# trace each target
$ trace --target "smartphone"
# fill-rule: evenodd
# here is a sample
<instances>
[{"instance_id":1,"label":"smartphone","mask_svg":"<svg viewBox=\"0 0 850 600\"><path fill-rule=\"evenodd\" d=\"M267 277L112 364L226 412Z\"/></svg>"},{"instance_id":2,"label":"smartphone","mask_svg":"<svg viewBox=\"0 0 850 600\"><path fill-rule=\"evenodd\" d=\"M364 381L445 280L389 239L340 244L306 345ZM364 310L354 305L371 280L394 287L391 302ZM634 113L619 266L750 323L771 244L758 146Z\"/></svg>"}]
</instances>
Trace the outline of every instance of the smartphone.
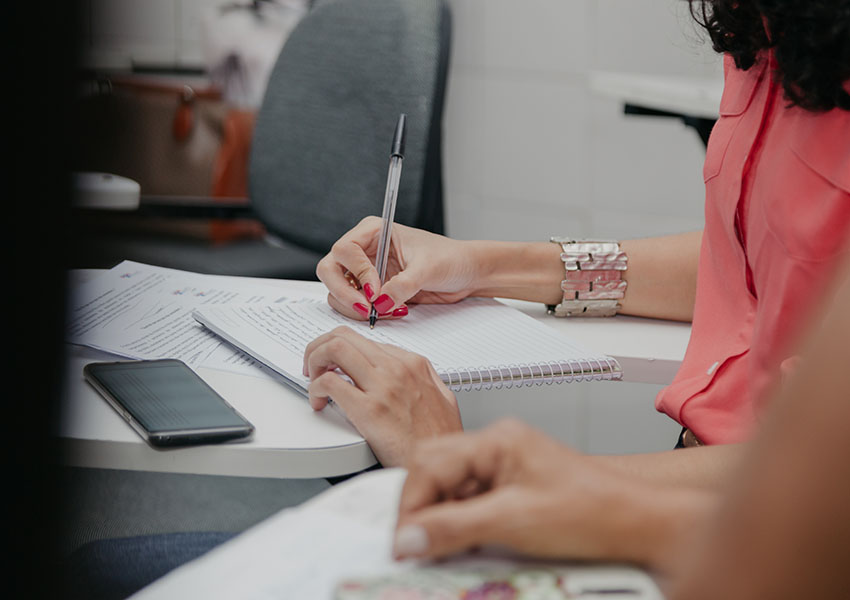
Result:
<instances>
[{"instance_id":1,"label":"smartphone","mask_svg":"<svg viewBox=\"0 0 850 600\"><path fill-rule=\"evenodd\" d=\"M181 360L172 359L111 362L91 363L84 366L84 377L140 435L152 445L157 447L212 443L249 437L255 428Z\"/></svg>"}]
</instances>

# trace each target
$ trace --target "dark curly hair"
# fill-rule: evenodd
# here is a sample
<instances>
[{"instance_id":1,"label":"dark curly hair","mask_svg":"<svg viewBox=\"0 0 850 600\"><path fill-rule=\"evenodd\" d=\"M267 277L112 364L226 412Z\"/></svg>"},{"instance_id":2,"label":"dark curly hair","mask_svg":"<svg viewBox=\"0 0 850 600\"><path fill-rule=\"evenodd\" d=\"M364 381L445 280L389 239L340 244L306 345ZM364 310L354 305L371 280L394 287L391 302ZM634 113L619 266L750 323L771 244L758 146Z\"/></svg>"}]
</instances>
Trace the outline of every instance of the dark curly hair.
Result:
<instances>
[{"instance_id":1,"label":"dark curly hair","mask_svg":"<svg viewBox=\"0 0 850 600\"><path fill-rule=\"evenodd\" d=\"M850 0L689 0L691 15L707 30L716 51L731 54L738 68L746 70L757 62L759 52L768 48L774 48L780 78L785 94L791 103L811 111L824 111L836 108L850 110L850 94L845 86L850 78Z\"/></svg>"}]
</instances>

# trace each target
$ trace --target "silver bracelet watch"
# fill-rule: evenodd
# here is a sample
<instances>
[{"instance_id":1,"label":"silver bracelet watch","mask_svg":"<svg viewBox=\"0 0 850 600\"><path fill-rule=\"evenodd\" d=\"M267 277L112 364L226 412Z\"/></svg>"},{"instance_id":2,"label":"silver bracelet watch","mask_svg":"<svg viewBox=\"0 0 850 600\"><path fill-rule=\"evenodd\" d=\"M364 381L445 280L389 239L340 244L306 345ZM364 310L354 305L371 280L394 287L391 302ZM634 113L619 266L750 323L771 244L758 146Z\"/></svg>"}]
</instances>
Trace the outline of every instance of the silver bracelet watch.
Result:
<instances>
[{"instance_id":1,"label":"silver bracelet watch","mask_svg":"<svg viewBox=\"0 0 850 600\"><path fill-rule=\"evenodd\" d=\"M581 240L563 237L551 237L550 242L561 245L562 251L560 256L565 268L565 277L561 284L563 299L560 304L547 306L550 314L561 317L603 317L614 316L621 307L619 302L624 296L627 282L621 278L627 267L627 257L616 240Z\"/></svg>"}]
</instances>

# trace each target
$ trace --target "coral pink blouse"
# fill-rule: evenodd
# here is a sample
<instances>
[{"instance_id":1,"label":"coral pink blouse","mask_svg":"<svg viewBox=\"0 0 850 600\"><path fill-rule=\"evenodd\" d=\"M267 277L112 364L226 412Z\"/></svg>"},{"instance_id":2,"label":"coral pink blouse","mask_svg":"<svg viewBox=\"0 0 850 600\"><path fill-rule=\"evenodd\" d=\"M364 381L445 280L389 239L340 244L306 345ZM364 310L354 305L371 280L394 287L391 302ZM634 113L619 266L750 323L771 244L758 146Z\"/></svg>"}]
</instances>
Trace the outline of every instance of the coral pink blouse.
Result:
<instances>
[{"instance_id":1,"label":"coral pink blouse","mask_svg":"<svg viewBox=\"0 0 850 600\"><path fill-rule=\"evenodd\" d=\"M797 337L805 327L850 240L850 112L838 110L816 113L789 106L774 75L775 59L772 53L764 53L758 63L746 71L738 70L729 56L725 60L725 86L718 120L710 136L704 168L706 188L705 225L699 263L696 300L691 338L684 361L673 382L658 394L656 406L710 444L738 442L749 438L758 419L758 405L779 373L782 362L791 357Z\"/></svg>"}]
</instances>

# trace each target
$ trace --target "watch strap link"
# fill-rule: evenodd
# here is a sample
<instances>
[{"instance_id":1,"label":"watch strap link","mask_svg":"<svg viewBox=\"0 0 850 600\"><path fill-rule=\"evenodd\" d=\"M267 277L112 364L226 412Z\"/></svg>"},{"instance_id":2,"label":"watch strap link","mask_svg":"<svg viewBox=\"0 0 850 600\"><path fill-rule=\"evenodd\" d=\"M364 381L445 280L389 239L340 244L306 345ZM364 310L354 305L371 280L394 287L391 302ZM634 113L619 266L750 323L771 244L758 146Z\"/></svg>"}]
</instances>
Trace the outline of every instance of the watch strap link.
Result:
<instances>
[{"instance_id":1,"label":"watch strap link","mask_svg":"<svg viewBox=\"0 0 850 600\"><path fill-rule=\"evenodd\" d=\"M549 241L559 244L562 250L560 257L564 264L565 277L561 284L563 299L560 304L548 307L550 314L565 317L570 316L599 317L614 316L621 307L619 300L624 297L627 282L622 279L622 274L627 268L628 259L617 241L609 240L583 240L559 237L552 237Z\"/></svg>"}]
</instances>

